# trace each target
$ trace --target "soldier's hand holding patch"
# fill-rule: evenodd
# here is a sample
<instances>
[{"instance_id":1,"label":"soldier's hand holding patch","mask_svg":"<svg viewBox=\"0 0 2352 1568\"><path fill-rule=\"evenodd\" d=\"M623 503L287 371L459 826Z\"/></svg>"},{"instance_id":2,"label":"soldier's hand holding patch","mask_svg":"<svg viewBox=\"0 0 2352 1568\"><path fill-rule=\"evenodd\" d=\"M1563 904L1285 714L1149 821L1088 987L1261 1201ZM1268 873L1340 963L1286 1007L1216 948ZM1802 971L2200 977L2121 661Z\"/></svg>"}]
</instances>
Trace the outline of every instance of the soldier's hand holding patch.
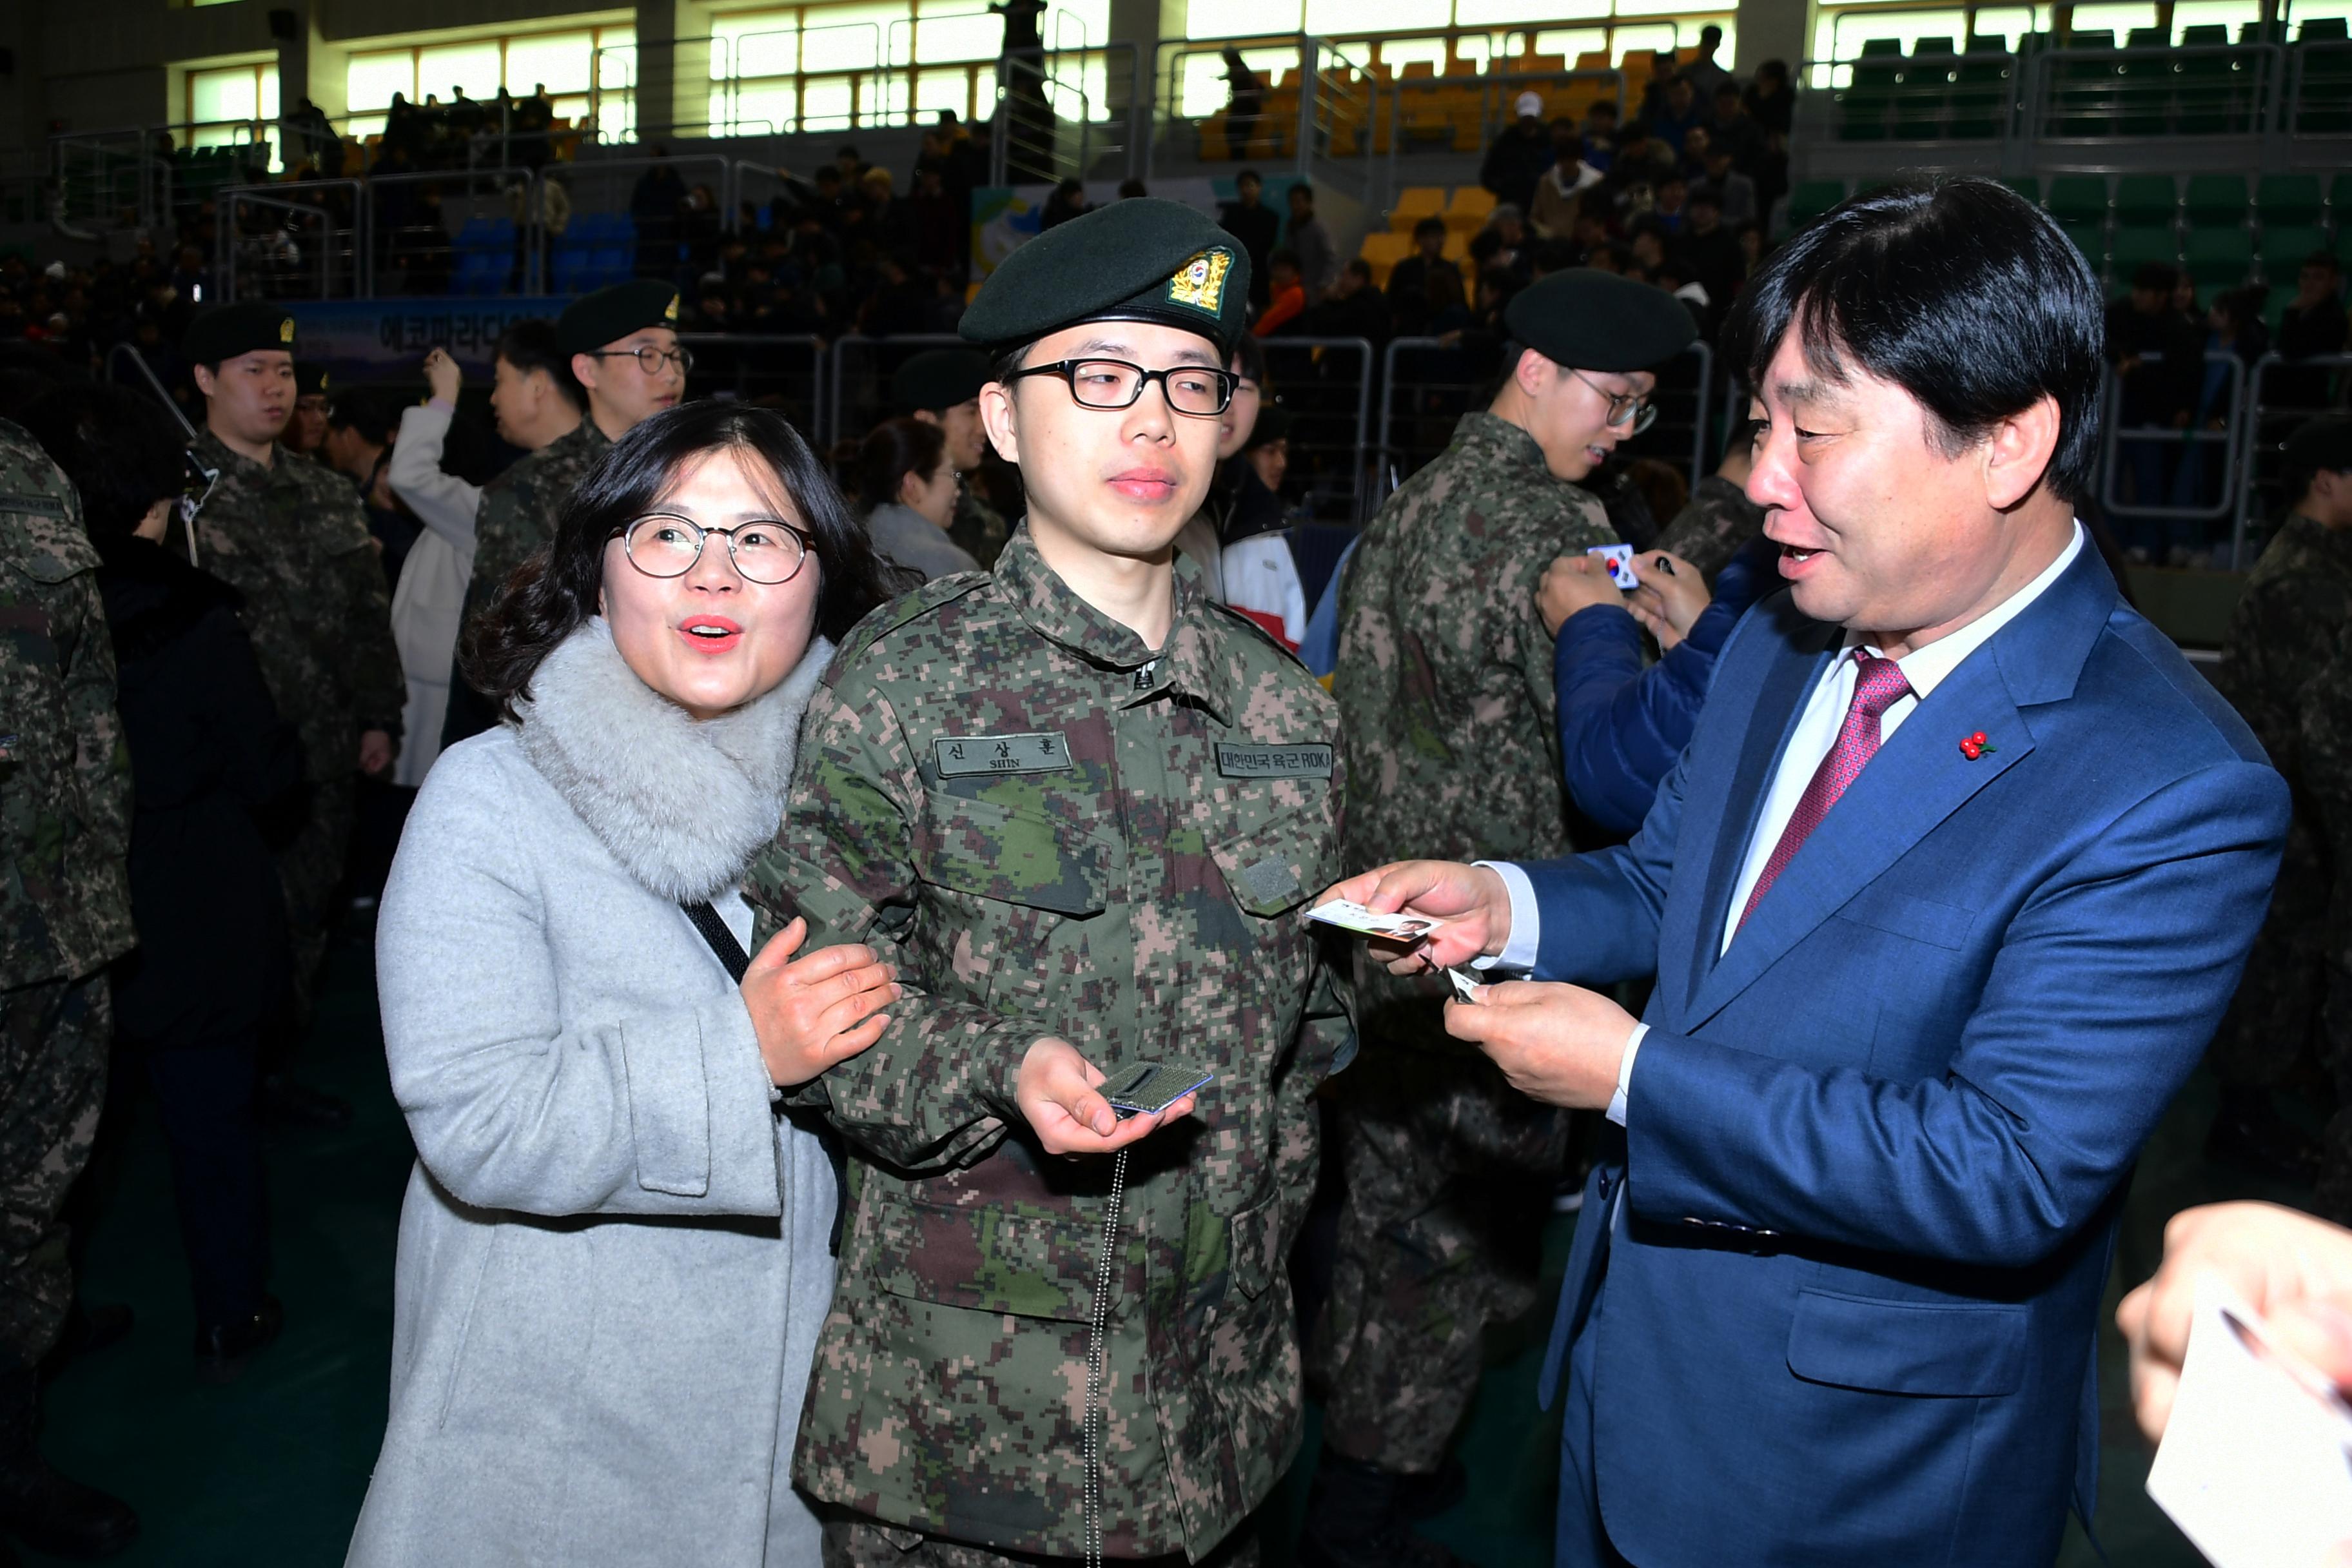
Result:
<instances>
[{"instance_id":1,"label":"soldier's hand holding patch","mask_svg":"<svg viewBox=\"0 0 2352 1568\"><path fill-rule=\"evenodd\" d=\"M1067 1041L1049 1037L1035 1041L1025 1054L1015 1082L1015 1100L1046 1152L1068 1155L1112 1152L1148 1135L1160 1126L1190 1113L1197 1098L1189 1093L1159 1112L1139 1112L1122 1120L1098 1089L1108 1077Z\"/></svg>"},{"instance_id":2,"label":"soldier's hand holding patch","mask_svg":"<svg viewBox=\"0 0 2352 1568\"><path fill-rule=\"evenodd\" d=\"M772 938L751 961L740 987L772 1082L784 1089L803 1083L876 1044L890 1021L879 1009L902 994L889 968L863 944L832 946L796 961L792 958L807 938L807 922L797 917Z\"/></svg>"}]
</instances>

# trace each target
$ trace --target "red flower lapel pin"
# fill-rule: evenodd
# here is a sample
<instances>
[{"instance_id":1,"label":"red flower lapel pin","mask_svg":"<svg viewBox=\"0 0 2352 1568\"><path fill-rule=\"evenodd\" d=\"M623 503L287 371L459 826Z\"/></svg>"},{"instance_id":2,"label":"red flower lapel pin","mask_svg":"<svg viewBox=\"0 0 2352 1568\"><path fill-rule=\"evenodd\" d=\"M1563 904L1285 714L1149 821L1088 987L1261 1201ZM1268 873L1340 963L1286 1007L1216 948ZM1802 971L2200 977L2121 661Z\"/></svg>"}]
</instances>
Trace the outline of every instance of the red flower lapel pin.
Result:
<instances>
[{"instance_id":1,"label":"red flower lapel pin","mask_svg":"<svg viewBox=\"0 0 2352 1568\"><path fill-rule=\"evenodd\" d=\"M1997 752L1997 748L1989 742L1984 731L1979 731L1960 740L1959 748L1964 756L1972 763L1984 755Z\"/></svg>"}]
</instances>

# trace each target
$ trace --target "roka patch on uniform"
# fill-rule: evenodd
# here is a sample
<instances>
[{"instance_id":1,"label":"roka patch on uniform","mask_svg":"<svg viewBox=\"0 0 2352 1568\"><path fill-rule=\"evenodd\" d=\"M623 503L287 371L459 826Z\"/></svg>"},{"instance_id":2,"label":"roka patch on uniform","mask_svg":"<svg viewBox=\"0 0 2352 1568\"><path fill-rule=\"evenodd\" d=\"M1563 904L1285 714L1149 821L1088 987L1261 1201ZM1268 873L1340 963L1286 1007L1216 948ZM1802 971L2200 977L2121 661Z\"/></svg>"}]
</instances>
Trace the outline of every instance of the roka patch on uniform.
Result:
<instances>
[{"instance_id":1,"label":"roka patch on uniform","mask_svg":"<svg viewBox=\"0 0 2352 1568\"><path fill-rule=\"evenodd\" d=\"M1220 247L1208 248L1193 256L1171 279L1167 297L1171 303L1193 307L1214 318L1221 312L1225 279L1232 261L1231 252Z\"/></svg>"},{"instance_id":2,"label":"roka patch on uniform","mask_svg":"<svg viewBox=\"0 0 2352 1568\"><path fill-rule=\"evenodd\" d=\"M1330 778L1336 755L1330 744L1283 745L1220 743L1215 747L1219 773L1232 778Z\"/></svg>"},{"instance_id":3,"label":"roka patch on uniform","mask_svg":"<svg viewBox=\"0 0 2352 1568\"><path fill-rule=\"evenodd\" d=\"M1028 732L993 736L944 737L934 742L938 773L944 778L976 774L1039 773L1068 770L1072 765L1067 741L1061 732Z\"/></svg>"}]
</instances>

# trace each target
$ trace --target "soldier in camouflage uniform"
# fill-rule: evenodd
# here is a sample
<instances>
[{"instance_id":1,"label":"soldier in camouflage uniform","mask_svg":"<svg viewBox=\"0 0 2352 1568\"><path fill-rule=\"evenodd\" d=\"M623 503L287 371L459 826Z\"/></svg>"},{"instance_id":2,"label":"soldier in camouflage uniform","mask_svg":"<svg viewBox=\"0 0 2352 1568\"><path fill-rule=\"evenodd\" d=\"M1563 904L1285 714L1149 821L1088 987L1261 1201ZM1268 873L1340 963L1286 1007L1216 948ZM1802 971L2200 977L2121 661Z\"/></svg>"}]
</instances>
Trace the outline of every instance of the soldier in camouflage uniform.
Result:
<instances>
[{"instance_id":1,"label":"soldier in camouflage uniform","mask_svg":"<svg viewBox=\"0 0 2352 1568\"><path fill-rule=\"evenodd\" d=\"M407 688L391 627L388 587L362 507L348 479L278 443L293 403L294 319L274 305L249 303L224 307L195 318L183 346L207 405L206 425L191 447L198 464L217 475L194 522L197 554L205 569L239 590L255 657L278 710L302 736L310 800L308 816L278 857L292 944L294 1003L276 1046L307 1026L310 987L324 952L331 897L342 876L353 818L356 774L386 773L395 754ZM312 1113L322 1120L337 1117L321 1100ZM308 1091L294 1090L302 1107L313 1107Z\"/></svg>"},{"instance_id":2,"label":"soldier in camouflage uniform","mask_svg":"<svg viewBox=\"0 0 2352 1568\"><path fill-rule=\"evenodd\" d=\"M985 395L992 440L1022 464L1032 507L992 572L940 578L874 615L849 638L809 711L782 836L747 879L766 935L796 912L811 922L810 944L866 942L897 965L905 991L878 1045L800 1091L851 1143L837 1291L816 1355L794 1472L800 1487L847 1511L827 1527L827 1564L951 1568L1085 1556L1093 1494L1108 1555L1244 1564L1256 1552L1242 1523L1286 1470L1299 1443L1303 1406L1286 1258L1318 1168L1314 1097L1348 1037L1340 992L1304 908L1339 867L1337 711L1311 677L1248 622L1206 601L1197 570L1170 545L1208 481L1226 381L1222 358L1246 300L1246 253L1189 206L1142 199L1073 219L1013 253L962 319L967 336L1009 347ZM1215 1075L1198 1094L1119 1122L1097 1085L1150 1061ZM1089 1399L1092 1324L1108 1349L1098 1399ZM1088 1411L1100 1410L1099 1465L1088 1463Z\"/></svg>"},{"instance_id":3,"label":"soldier in camouflage uniform","mask_svg":"<svg viewBox=\"0 0 2352 1568\"><path fill-rule=\"evenodd\" d=\"M1573 850L1558 750L1552 643L1536 610L1536 588L1554 558L1616 542L1599 501L1575 483L1644 422L1650 367L1682 351L1694 333L1687 312L1663 290L1581 268L1553 275L1515 297L1506 319L1521 348L1489 409L1465 415L1447 450L1397 490L1362 535L1342 587L1337 682L1350 793L1344 859L1352 873L1402 858L1543 858ZM1341 1152L1347 1184L1330 1300L1313 1342L1312 1373L1326 1399L1323 1468L1301 1561L1354 1565L1444 1560L1405 1525L1434 1473L1478 1384L1481 1331L1536 1305L1540 1227L1564 1158L1564 1120L1511 1090L1489 1063L1451 1043L1443 1028L1439 982L1402 984L1358 954L1362 1060L1339 1084Z\"/></svg>"},{"instance_id":4,"label":"soldier in camouflage uniform","mask_svg":"<svg viewBox=\"0 0 2352 1568\"><path fill-rule=\"evenodd\" d=\"M1745 488L1752 465L1752 449L1757 422L1743 418L1733 422L1717 469L1695 486L1689 501L1667 523L1653 547L1672 553L1697 567L1710 585L1741 547L1762 532L1766 510L1747 499Z\"/></svg>"},{"instance_id":5,"label":"soldier in camouflage uniform","mask_svg":"<svg viewBox=\"0 0 2352 1568\"><path fill-rule=\"evenodd\" d=\"M982 492L978 479L989 449L980 411L980 391L991 376L987 356L972 349L936 349L911 355L892 376L892 398L909 417L942 427L950 458L962 479L948 536L984 568L992 567L1009 539L1010 526Z\"/></svg>"},{"instance_id":6,"label":"soldier in camouflage uniform","mask_svg":"<svg viewBox=\"0 0 2352 1568\"><path fill-rule=\"evenodd\" d=\"M111 1029L105 966L134 945L127 876L131 780L128 751L115 710L115 662L95 576L99 558L84 532L73 487L24 430L0 420L0 1531L14 1530L40 1549L90 1556L121 1548L136 1534L137 1519L123 1503L58 1477L35 1449L38 1363L54 1342L72 1300L72 1279L60 1205L89 1157L103 1102Z\"/></svg>"},{"instance_id":7,"label":"soldier in camouflage uniform","mask_svg":"<svg viewBox=\"0 0 2352 1568\"><path fill-rule=\"evenodd\" d=\"M2303 755L2302 729L2316 693L2313 679L2352 620L2352 418L2310 421L2289 439L2284 455L2288 489L2299 500L2252 570L2229 623L2214 683L2238 710L2294 794L2295 809L2268 913L2228 1013L2208 1053L2222 1095L2208 1152L2280 1174L2308 1178L2319 1156L2309 1137L2277 1111L2270 1098L2317 1048L2334 873L2314 810L2315 778Z\"/></svg>"},{"instance_id":8,"label":"soldier in camouflage uniform","mask_svg":"<svg viewBox=\"0 0 2352 1568\"><path fill-rule=\"evenodd\" d=\"M514 571L545 549L554 537L556 515L575 485L614 441L646 417L680 401L690 357L677 342L678 296L673 285L644 279L597 291L572 303L557 319L560 348L571 354L572 373L586 394L587 414L571 432L519 459L484 488L477 513L475 558L462 613L465 621L499 598ZM444 749L491 727L496 710L453 668L442 740Z\"/></svg>"}]
</instances>

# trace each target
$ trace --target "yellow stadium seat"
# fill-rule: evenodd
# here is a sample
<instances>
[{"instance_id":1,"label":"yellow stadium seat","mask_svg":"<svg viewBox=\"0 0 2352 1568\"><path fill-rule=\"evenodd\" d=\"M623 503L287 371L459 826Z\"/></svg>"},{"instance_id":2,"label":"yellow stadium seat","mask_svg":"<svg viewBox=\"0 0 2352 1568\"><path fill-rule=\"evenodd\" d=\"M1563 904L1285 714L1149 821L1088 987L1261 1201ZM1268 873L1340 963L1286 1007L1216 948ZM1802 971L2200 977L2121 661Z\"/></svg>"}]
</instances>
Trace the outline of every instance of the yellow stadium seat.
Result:
<instances>
[{"instance_id":1,"label":"yellow stadium seat","mask_svg":"<svg viewBox=\"0 0 2352 1568\"><path fill-rule=\"evenodd\" d=\"M1443 216L1450 231L1459 234L1472 234L1483 227L1498 200L1493 193L1480 186L1469 185L1455 188Z\"/></svg>"},{"instance_id":2,"label":"yellow stadium seat","mask_svg":"<svg viewBox=\"0 0 2352 1568\"><path fill-rule=\"evenodd\" d=\"M1384 287L1394 265L1412 251L1408 235L1376 231L1366 234L1358 254L1372 268L1375 284Z\"/></svg>"},{"instance_id":3,"label":"yellow stadium seat","mask_svg":"<svg viewBox=\"0 0 2352 1568\"><path fill-rule=\"evenodd\" d=\"M1607 50L1580 53L1576 59L1574 68L1579 71L1607 70L1610 67L1610 58Z\"/></svg>"},{"instance_id":4,"label":"yellow stadium seat","mask_svg":"<svg viewBox=\"0 0 2352 1568\"><path fill-rule=\"evenodd\" d=\"M1409 236L1415 224L1424 217L1441 216L1444 210L1446 194L1443 188L1434 186L1408 186L1401 190L1390 215L1391 230Z\"/></svg>"},{"instance_id":5,"label":"yellow stadium seat","mask_svg":"<svg viewBox=\"0 0 2352 1568\"><path fill-rule=\"evenodd\" d=\"M1434 62L1424 59L1406 61L1400 74L1400 79L1409 81L1432 79L1436 75Z\"/></svg>"}]
</instances>

